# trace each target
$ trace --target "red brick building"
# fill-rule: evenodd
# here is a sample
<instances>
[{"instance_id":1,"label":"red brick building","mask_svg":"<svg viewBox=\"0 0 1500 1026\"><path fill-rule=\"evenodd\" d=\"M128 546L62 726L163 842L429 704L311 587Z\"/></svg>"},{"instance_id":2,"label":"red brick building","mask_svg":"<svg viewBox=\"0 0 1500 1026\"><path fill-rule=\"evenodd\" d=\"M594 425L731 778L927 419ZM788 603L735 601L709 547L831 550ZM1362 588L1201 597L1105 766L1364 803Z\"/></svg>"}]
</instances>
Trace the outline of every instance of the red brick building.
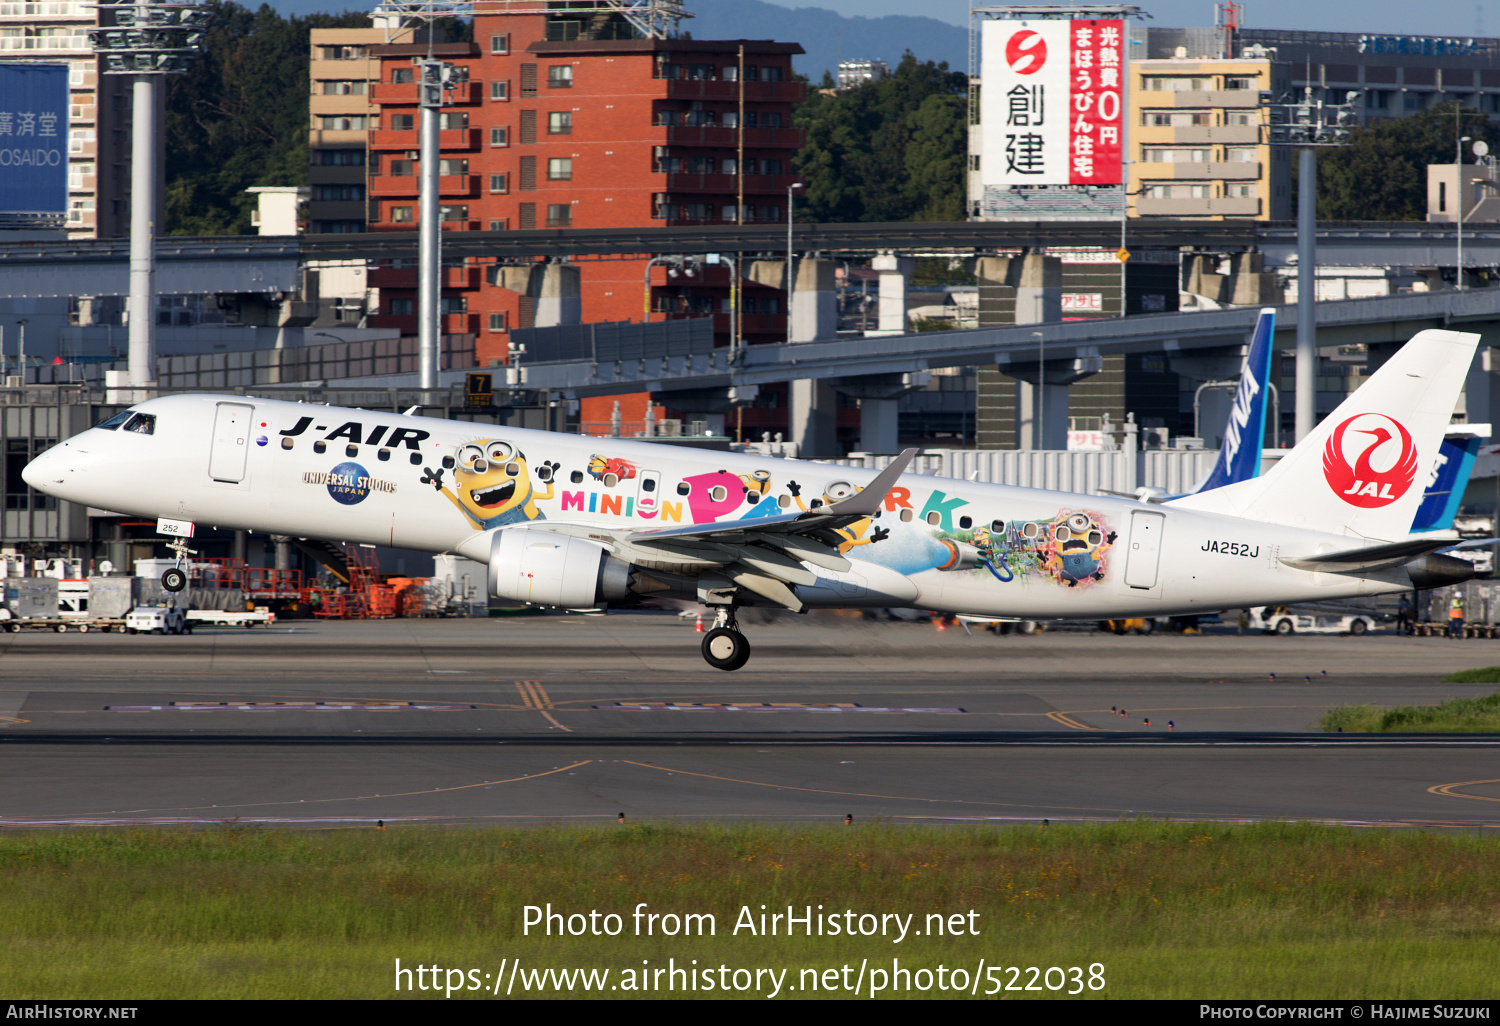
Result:
<instances>
[{"instance_id":1,"label":"red brick building","mask_svg":"<svg viewBox=\"0 0 1500 1026\"><path fill-rule=\"evenodd\" d=\"M803 141L790 119L805 86L792 80L793 43L645 38L620 14L572 11L557 4L511 2L506 13L475 15L473 43L438 44L432 55L458 66L461 81L441 115L441 197L445 231L606 228L785 221L792 157ZM427 46L376 46L382 80L371 89L380 116L370 144L371 230L413 230L419 217L417 60L427 57ZM533 326L537 304L523 292L526 275L473 264L445 271L443 333L474 332L479 364L505 361L511 328ZM578 260L583 322L639 320L644 316L646 256ZM715 315L721 344L729 342L728 271L721 266L690 278L652 267L651 317ZM416 333L415 267L373 271L371 283L381 288L381 307L370 323ZM785 338L787 308L782 290L744 282L741 333L751 343ZM645 397L621 408L626 420L640 420ZM584 420L609 420L606 411L585 411Z\"/></svg>"}]
</instances>

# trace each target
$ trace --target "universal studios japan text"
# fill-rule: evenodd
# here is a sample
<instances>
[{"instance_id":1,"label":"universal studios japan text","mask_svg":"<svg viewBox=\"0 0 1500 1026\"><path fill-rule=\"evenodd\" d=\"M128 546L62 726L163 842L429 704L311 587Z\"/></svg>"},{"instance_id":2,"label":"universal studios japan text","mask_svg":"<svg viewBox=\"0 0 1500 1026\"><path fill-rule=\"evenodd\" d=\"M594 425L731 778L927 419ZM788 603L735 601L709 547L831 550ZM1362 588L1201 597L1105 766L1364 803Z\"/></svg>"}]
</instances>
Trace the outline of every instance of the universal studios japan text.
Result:
<instances>
[{"instance_id":1,"label":"universal studios japan text","mask_svg":"<svg viewBox=\"0 0 1500 1026\"><path fill-rule=\"evenodd\" d=\"M1123 132L1124 22L1116 19L1020 21L995 19L982 23L981 176L984 185L1000 187L1052 185L1121 185Z\"/></svg>"}]
</instances>

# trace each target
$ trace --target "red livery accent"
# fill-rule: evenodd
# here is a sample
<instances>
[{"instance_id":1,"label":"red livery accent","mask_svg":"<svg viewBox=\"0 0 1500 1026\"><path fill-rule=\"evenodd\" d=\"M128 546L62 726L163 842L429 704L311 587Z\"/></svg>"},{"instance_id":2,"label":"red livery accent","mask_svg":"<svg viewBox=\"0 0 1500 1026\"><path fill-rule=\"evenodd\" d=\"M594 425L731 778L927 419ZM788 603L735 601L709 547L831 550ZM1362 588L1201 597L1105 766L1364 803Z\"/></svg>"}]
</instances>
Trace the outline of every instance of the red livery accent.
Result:
<instances>
[{"instance_id":1,"label":"red livery accent","mask_svg":"<svg viewBox=\"0 0 1500 1026\"><path fill-rule=\"evenodd\" d=\"M1325 446L1323 461L1325 478L1330 488L1348 504L1364 508L1383 507L1401 498L1411 486L1417 467L1416 448L1408 431L1398 422L1382 413L1364 413L1348 418L1336 427ZM1356 435L1370 435L1374 440L1363 446L1351 467L1344 446L1345 435L1356 422L1362 424L1351 431ZM1390 463L1388 469L1378 470L1373 464L1377 454ZM1399 439L1399 454L1394 452L1394 444Z\"/></svg>"},{"instance_id":2,"label":"red livery accent","mask_svg":"<svg viewBox=\"0 0 1500 1026\"><path fill-rule=\"evenodd\" d=\"M1036 31L1022 31L1011 36L1006 45L1005 59L1014 72L1021 75L1033 74L1042 68L1047 58L1047 47L1044 38Z\"/></svg>"}]
</instances>

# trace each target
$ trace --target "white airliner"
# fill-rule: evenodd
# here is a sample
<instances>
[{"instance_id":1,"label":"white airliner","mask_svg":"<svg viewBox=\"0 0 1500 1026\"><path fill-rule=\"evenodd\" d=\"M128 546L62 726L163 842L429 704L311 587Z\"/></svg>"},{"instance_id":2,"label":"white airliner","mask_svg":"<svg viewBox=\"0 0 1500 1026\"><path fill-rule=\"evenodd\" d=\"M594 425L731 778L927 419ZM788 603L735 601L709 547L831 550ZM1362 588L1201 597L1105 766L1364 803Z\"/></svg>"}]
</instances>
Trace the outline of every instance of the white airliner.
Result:
<instances>
[{"instance_id":1,"label":"white airliner","mask_svg":"<svg viewBox=\"0 0 1500 1026\"><path fill-rule=\"evenodd\" d=\"M1214 612L1222 609L1395 592L1467 580L1472 564L1433 553L1452 541L1408 535L1423 490L1415 469L1433 465L1479 336L1430 329L1420 333L1266 475L1160 505L901 473L917 450L908 450L880 474L838 466L237 396L175 395L148 400L40 454L23 472L28 485L56 497L130 515L235 529L459 554L488 564L490 592L503 599L565 609L597 609L651 595L699 601L717 609L717 623L703 638L703 656L714 667L731 671L745 664L751 649L735 622L738 607L907 607L1000 617L1101 619ZM167 571L172 589L185 582L180 571Z\"/></svg>"}]
</instances>

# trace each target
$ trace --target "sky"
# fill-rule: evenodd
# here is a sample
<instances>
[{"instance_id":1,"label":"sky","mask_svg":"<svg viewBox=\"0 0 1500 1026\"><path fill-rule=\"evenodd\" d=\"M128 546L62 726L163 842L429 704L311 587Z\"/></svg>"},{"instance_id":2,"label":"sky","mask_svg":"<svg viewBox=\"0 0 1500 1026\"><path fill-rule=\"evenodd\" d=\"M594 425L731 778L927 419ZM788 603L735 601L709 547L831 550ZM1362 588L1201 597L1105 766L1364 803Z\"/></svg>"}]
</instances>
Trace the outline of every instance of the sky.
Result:
<instances>
[{"instance_id":1,"label":"sky","mask_svg":"<svg viewBox=\"0 0 1500 1026\"><path fill-rule=\"evenodd\" d=\"M1360 0L1359 4L1309 3L1305 0L1250 0L1242 6L1242 24L1253 28L1420 35L1500 37L1500 0L1456 0L1429 6L1405 0ZM784 7L821 7L848 16L872 17L919 14L961 26L967 25L969 0L923 0L919 5L905 0L768 0ZM1212 0L1139 0L1137 6L1152 17L1147 24L1163 27L1196 27L1213 25L1214 7ZM282 14L371 9L375 0L267 0ZM249 6L256 6L259 0L239 0ZM694 0L685 0L689 12Z\"/></svg>"},{"instance_id":2,"label":"sky","mask_svg":"<svg viewBox=\"0 0 1500 1026\"><path fill-rule=\"evenodd\" d=\"M1252 0L1242 5L1241 24L1253 28L1449 36L1500 35L1500 0L1476 3L1456 0L1429 6L1405 0L1360 0L1359 4L1309 3L1304 0ZM967 24L969 0L925 0L918 6L907 0L768 0L786 7L823 7L847 16L876 17L895 14L918 14L960 25ZM1151 17L1147 24L1163 27L1200 27L1214 24L1213 0L1136 0L1136 5ZM690 11L693 0L685 0Z\"/></svg>"}]
</instances>

